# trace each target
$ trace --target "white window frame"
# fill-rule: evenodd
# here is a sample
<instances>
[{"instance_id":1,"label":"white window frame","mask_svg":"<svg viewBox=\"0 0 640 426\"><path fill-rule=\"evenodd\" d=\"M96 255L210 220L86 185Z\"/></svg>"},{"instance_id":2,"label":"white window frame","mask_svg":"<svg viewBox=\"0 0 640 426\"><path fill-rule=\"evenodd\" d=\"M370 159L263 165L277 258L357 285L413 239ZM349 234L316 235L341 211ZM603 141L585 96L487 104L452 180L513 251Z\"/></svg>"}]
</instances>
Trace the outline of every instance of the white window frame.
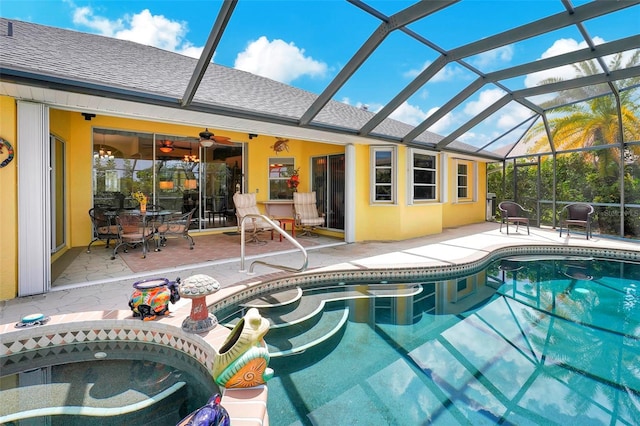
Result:
<instances>
[{"instance_id":1,"label":"white window frame","mask_svg":"<svg viewBox=\"0 0 640 426\"><path fill-rule=\"evenodd\" d=\"M478 195L478 166L477 161L469 159L456 159L454 167L455 167L455 198L456 202L476 202ZM461 187L459 183L459 179L461 175L458 170L460 165L466 166L466 185L464 186L466 189L466 197L460 197L459 190Z\"/></svg>"},{"instance_id":2,"label":"white window frame","mask_svg":"<svg viewBox=\"0 0 640 426\"><path fill-rule=\"evenodd\" d=\"M440 161L438 153L431 151L410 148L408 151L407 162L408 189L407 196L410 205L414 204L432 202L436 202L439 200L440 190ZM415 183L415 171L416 169L433 172L434 182L433 184L421 183ZM415 190L415 186L428 186L434 188L433 194L433 198L418 199L414 198ZM423 155L433 157L433 169L415 167L415 155Z\"/></svg>"},{"instance_id":3,"label":"white window frame","mask_svg":"<svg viewBox=\"0 0 640 426\"><path fill-rule=\"evenodd\" d=\"M370 146L370 200L371 204L396 204L397 200L397 191L396 187L397 183L397 156L395 147L381 146ZM390 153L390 166L378 166L376 163L377 153ZM377 190L380 186L390 186L390 199L388 200L376 198ZM386 170L389 169L391 182L377 182L378 171Z\"/></svg>"},{"instance_id":4,"label":"white window frame","mask_svg":"<svg viewBox=\"0 0 640 426\"><path fill-rule=\"evenodd\" d=\"M268 176L268 200L276 200L279 198L273 198L271 192L272 194L272 183L279 183L286 182L290 177L287 171L285 174L281 171L278 176L272 176L271 164L275 164L280 163L285 164L288 171L292 167L295 171L296 165L295 157L269 157L267 166L268 170L267 174Z\"/></svg>"},{"instance_id":5,"label":"white window frame","mask_svg":"<svg viewBox=\"0 0 640 426\"><path fill-rule=\"evenodd\" d=\"M470 176L469 163L465 161L458 161L456 165L456 199L464 201L468 200L472 197L469 196L470 189L469 185L470 181ZM465 167L465 173L463 174L460 173L460 169L461 165ZM463 185L460 184L460 179L464 176L465 180L465 184ZM464 188L466 194L463 196L460 195L460 190Z\"/></svg>"}]
</instances>

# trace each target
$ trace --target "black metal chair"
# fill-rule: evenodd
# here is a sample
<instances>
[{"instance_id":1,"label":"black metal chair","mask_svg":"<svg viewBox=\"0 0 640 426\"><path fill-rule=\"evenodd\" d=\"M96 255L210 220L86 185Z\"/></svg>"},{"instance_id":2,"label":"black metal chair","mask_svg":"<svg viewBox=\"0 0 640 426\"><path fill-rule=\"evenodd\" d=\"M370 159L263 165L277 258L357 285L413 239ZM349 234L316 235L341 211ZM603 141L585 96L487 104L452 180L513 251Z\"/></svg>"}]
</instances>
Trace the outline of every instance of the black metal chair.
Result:
<instances>
[{"instance_id":1,"label":"black metal chair","mask_svg":"<svg viewBox=\"0 0 640 426\"><path fill-rule=\"evenodd\" d=\"M87 253L91 253L91 245L97 241L106 241L106 248L109 248L111 240L116 241L118 240L118 228L115 222L115 212L96 206L88 211L92 223L93 233L92 239L87 248Z\"/></svg>"},{"instance_id":2,"label":"black metal chair","mask_svg":"<svg viewBox=\"0 0 640 426\"><path fill-rule=\"evenodd\" d=\"M562 237L563 228L566 228L568 237L570 234L570 227L580 227L585 229L587 241L591 235L592 237L591 224L591 217L594 212L594 208L590 205L586 203L573 203L565 206L560 213L560 237Z\"/></svg>"},{"instance_id":3,"label":"black metal chair","mask_svg":"<svg viewBox=\"0 0 640 426\"><path fill-rule=\"evenodd\" d=\"M503 201L498 206L501 216L500 232L502 232L502 225L506 223L507 233L509 235L509 223L512 223L516 225L516 232L520 224L525 224L527 228L527 233L529 236L529 219L527 214L532 212L529 210L517 203L512 201Z\"/></svg>"},{"instance_id":4,"label":"black metal chair","mask_svg":"<svg viewBox=\"0 0 640 426\"><path fill-rule=\"evenodd\" d=\"M153 226L149 226L146 221L144 216L137 213L124 211L116 216L116 222L118 229L118 243L115 247L111 259L114 259L120 247L124 247L124 252L128 252L128 247L133 247L142 246L142 257L145 258L148 250L148 241L154 238L155 233Z\"/></svg>"},{"instance_id":5,"label":"black metal chair","mask_svg":"<svg viewBox=\"0 0 640 426\"><path fill-rule=\"evenodd\" d=\"M167 238L172 236L186 238L189 242L189 248L192 250L195 243L192 237L188 232L196 209L195 208L188 212L176 214L166 218L157 226L157 230L160 240L160 246L166 246L166 242Z\"/></svg>"}]
</instances>

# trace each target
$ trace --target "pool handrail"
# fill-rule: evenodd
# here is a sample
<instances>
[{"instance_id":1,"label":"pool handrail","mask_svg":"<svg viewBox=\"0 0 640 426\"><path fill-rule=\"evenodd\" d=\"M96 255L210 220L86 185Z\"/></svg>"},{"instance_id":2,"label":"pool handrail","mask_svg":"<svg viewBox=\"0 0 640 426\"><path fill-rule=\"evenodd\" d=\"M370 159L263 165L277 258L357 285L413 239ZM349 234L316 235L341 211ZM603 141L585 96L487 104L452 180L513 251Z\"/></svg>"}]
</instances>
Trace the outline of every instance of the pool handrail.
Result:
<instances>
[{"instance_id":1,"label":"pool handrail","mask_svg":"<svg viewBox=\"0 0 640 426\"><path fill-rule=\"evenodd\" d=\"M259 214L248 214L243 216L240 222L241 236L241 247L240 272L246 272L245 265L245 246L246 242L245 233L245 220L248 218L261 218L271 225L273 229L283 236L302 252L304 259L303 265L299 268L295 268L283 265L275 264L257 260L251 263L248 274L253 274L253 269L255 264L260 264L274 268L284 270L290 272L302 272L306 270L308 265L308 254L302 245L292 237L276 223L267 216Z\"/></svg>"}]
</instances>

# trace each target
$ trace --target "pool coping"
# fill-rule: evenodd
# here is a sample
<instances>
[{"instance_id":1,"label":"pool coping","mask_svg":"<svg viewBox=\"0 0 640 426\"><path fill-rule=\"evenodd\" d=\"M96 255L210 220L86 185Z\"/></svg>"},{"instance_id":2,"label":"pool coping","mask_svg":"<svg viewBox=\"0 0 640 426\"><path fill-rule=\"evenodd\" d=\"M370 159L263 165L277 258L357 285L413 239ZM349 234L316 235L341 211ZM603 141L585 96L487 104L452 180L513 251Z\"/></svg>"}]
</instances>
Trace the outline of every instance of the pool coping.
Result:
<instances>
[{"instance_id":1,"label":"pool coping","mask_svg":"<svg viewBox=\"0 0 640 426\"><path fill-rule=\"evenodd\" d=\"M230 329L220 325L209 331L198 334L182 331L182 321L189 315L190 307L189 303L154 321L143 321L133 317L130 310L96 311L53 315L46 324L32 327L15 328L15 323L0 325L0 356L4 356L62 345L78 343L106 341L132 341L169 346L192 357L210 371L215 353L230 333ZM215 312L228 306L268 293L294 287L303 288L312 284L343 282L367 282L432 280L462 276L475 273L497 258L512 256L550 255L592 257L640 262L640 251L620 248L574 246L531 243L526 245L499 245L486 247L447 265L382 265L378 268L359 268L352 265L347 268L320 268L262 281L250 281L224 288L206 298L209 312ZM222 405L228 410L233 425L269 425L267 407L268 385L242 389L223 389Z\"/></svg>"}]
</instances>

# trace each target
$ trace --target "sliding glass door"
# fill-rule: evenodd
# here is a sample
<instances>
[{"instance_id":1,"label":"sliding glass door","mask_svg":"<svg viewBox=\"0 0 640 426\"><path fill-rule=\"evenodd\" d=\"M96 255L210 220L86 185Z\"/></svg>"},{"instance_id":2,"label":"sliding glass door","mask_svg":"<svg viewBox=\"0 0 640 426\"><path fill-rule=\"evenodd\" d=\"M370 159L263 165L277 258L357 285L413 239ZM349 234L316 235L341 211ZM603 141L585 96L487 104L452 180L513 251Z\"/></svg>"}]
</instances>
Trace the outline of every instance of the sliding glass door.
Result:
<instances>
[{"instance_id":1,"label":"sliding glass door","mask_svg":"<svg viewBox=\"0 0 640 426\"><path fill-rule=\"evenodd\" d=\"M149 204L161 209L185 213L195 208L193 229L202 229L235 225L232 200L236 185L241 183L243 156L242 144L230 142L205 148L200 146L198 139L172 135L117 131L105 129L94 129L94 151L93 158L94 166L93 189L94 205L116 210L135 209L139 206L131 194L138 190L148 196Z\"/></svg>"},{"instance_id":2,"label":"sliding glass door","mask_svg":"<svg viewBox=\"0 0 640 426\"><path fill-rule=\"evenodd\" d=\"M325 213L326 217L326 227L339 230L344 230L344 224L345 206L344 202L345 184L344 170L345 166L345 157L343 153L335 155L312 157L312 189L316 194L319 210Z\"/></svg>"}]
</instances>

